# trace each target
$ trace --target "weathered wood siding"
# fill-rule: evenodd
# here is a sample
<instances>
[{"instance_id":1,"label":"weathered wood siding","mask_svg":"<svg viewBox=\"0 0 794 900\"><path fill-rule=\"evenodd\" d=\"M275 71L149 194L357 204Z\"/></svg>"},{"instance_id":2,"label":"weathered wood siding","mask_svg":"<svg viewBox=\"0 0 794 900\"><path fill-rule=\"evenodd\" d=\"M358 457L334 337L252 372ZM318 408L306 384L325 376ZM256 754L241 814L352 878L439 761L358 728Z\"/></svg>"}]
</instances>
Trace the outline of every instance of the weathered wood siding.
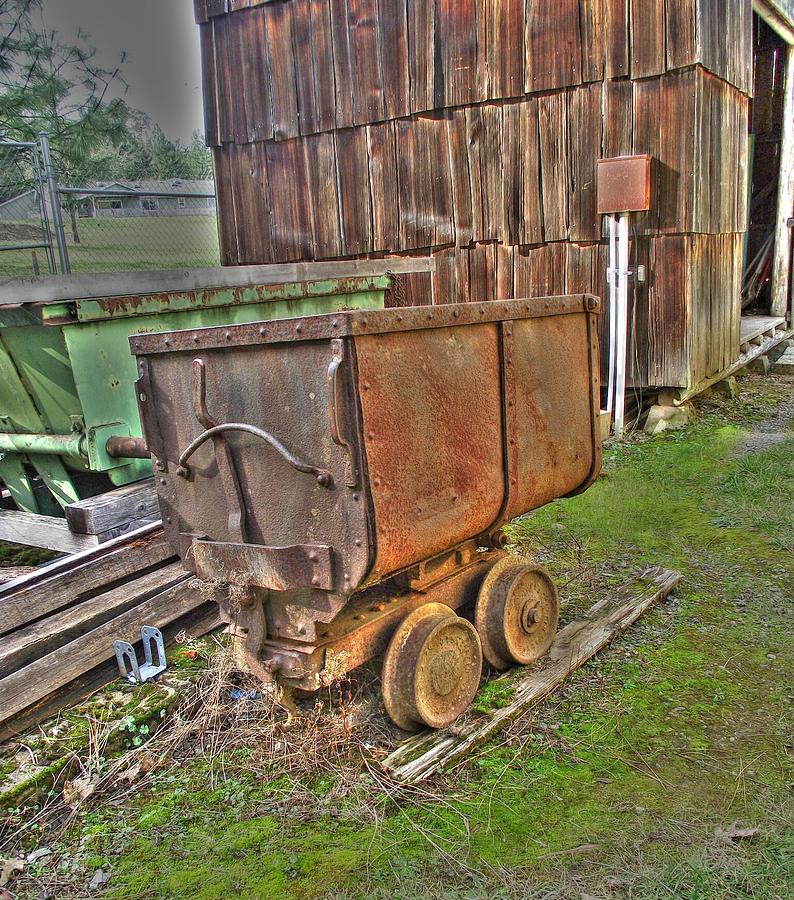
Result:
<instances>
[{"instance_id":1,"label":"weathered wood siding","mask_svg":"<svg viewBox=\"0 0 794 900\"><path fill-rule=\"evenodd\" d=\"M748 96L752 88L752 0L748 0L406 0L196 0L196 16L201 28L207 139L215 156L223 262L237 264L395 254L433 255L438 271L406 283L404 302L439 302L579 290L605 295L605 249L595 203L595 161L602 156L647 152L656 158L653 210L635 219L635 246L649 268L648 284L636 292L636 384L688 386L711 374L738 349L739 234L746 228L746 160Z\"/></svg>"}]
</instances>

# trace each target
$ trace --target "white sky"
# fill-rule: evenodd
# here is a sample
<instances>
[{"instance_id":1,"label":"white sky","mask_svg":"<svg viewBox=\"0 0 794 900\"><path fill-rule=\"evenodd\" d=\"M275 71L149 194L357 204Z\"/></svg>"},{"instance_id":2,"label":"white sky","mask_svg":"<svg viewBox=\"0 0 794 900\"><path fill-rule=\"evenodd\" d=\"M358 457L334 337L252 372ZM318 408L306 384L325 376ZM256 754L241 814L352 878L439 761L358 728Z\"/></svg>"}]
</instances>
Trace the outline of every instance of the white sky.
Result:
<instances>
[{"instance_id":1,"label":"white sky","mask_svg":"<svg viewBox=\"0 0 794 900\"><path fill-rule=\"evenodd\" d=\"M46 26L58 30L66 42L76 42L76 31L81 29L89 34L88 43L97 49L97 62L107 68L115 67L122 52L128 53L122 71L129 86L127 93L117 92L131 106L142 110L170 136L188 142L194 129L203 130L198 26L194 23L192 0L44 0L44 18Z\"/></svg>"}]
</instances>

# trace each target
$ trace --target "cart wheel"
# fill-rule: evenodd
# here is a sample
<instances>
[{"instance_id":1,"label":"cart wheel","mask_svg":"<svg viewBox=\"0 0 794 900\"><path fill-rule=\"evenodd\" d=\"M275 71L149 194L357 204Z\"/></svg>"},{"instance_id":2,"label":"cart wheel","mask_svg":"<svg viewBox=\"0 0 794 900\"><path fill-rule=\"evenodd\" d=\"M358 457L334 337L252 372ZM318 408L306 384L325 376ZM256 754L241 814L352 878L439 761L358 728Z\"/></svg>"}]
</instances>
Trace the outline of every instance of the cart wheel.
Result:
<instances>
[{"instance_id":1,"label":"cart wheel","mask_svg":"<svg viewBox=\"0 0 794 900\"><path fill-rule=\"evenodd\" d=\"M520 558L506 557L498 561L487 574L479 591L475 614L476 629L480 637L484 656L494 668L501 670L515 663L525 665L536 661L546 654L553 640L559 621L559 602L556 588L549 574L544 568Z\"/></svg>"},{"instance_id":2,"label":"cart wheel","mask_svg":"<svg viewBox=\"0 0 794 900\"><path fill-rule=\"evenodd\" d=\"M423 724L435 728L443 728L453 723L468 707L476 694L482 669L482 654L479 637L474 627L444 604L430 602L408 614L395 631L385 655L382 676L382 691L387 712L398 727L408 731L417 731Z\"/></svg>"}]
</instances>

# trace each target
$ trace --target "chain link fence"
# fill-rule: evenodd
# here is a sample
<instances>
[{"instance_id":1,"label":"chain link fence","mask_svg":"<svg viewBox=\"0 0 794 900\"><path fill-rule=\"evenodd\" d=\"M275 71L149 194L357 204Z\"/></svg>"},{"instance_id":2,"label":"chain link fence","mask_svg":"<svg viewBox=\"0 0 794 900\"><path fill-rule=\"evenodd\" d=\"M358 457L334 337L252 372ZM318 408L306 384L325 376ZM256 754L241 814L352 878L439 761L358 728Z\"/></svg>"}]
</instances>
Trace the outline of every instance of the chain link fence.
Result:
<instances>
[{"instance_id":1,"label":"chain link fence","mask_svg":"<svg viewBox=\"0 0 794 900\"><path fill-rule=\"evenodd\" d=\"M55 272L55 260L40 153L37 144L0 140L0 277L22 277Z\"/></svg>"},{"instance_id":2,"label":"chain link fence","mask_svg":"<svg viewBox=\"0 0 794 900\"><path fill-rule=\"evenodd\" d=\"M220 263L216 202L213 181L180 179L106 182L67 187L60 184L51 162L45 135L40 146L0 141L0 278L17 278L53 272L107 272L155 269L219 267Z\"/></svg>"},{"instance_id":3,"label":"chain link fence","mask_svg":"<svg viewBox=\"0 0 794 900\"><path fill-rule=\"evenodd\" d=\"M144 269L198 268L220 266L215 194L212 182L189 182L175 179L168 182L132 182L110 186L59 188L65 244L72 272L105 272Z\"/></svg>"}]
</instances>

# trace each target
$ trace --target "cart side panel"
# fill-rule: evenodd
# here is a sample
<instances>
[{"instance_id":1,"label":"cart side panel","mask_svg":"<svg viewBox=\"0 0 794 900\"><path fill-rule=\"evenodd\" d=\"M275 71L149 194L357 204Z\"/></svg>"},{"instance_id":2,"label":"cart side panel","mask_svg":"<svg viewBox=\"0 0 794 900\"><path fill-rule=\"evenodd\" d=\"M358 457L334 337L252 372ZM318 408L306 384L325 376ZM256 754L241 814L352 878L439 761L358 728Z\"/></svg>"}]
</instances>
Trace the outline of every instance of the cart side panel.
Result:
<instances>
[{"instance_id":1,"label":"cart side panel","mask_svg":"<svg viewBox=\"0 0 794 900\"><path fill-rule=\"evenodd\" d=\"M355 339L363 429L376 532L376 558L373 576L382 576L418 562L488 530L498 516L504 497L499 335L496 323L360 336Z\"/></svg>"},{"instance_id":2,"label":"cart side panel","mask_svg":"<svg viewBox=\"0 0 794 900\"><path fill-rule=\"evenodd\" d=\"M588 313L516 320L512 324L512 374L515 392L515 450L516 484L512 485L506 516L508 520L587 486L600 470L600 443L597 418L598 377L596 331ZM511 377L507 366L506 377Z\"/></svg>"},{"instance_id":3,"label":"cart side panel","mask_svg":"<svg viewBox=\"0 0 794 900\"><path fill-rule=\"evenodd\" d=\"M192 535L219 542L256 544L268 547L332 547L335 590L354 588L366 573L369 557L368 523L363 495L351 482L360 465L348 463L348 449L333 442L329 421L328 372L334 357L331 341L225 347L191 353L162 353L143 360L151 393L143 413L147 441L155 456L166 463L166 473L156 478L165 525L172 544L184 554ZM233 477L238 486L245 518L242 535L233 528L236 498L230 490L227 464L210 438L188 459L189 478L177 473L179 456L204 430L195 413L193 394L196 358L202 360L206 379L206 410L215 424L242 423L267 431L302 461L330 471L333 481L330 489L321 486L312 474L295 470L273 446L253 434L229 431L222 437L231 451ZM344 404L352 383L352 361L345 355L337 379L337 403ZM348 430L356 420L341 410L340 419ZM353 454L359 445L358 435L346 432Z\"/></svg>"}]
</instances>

